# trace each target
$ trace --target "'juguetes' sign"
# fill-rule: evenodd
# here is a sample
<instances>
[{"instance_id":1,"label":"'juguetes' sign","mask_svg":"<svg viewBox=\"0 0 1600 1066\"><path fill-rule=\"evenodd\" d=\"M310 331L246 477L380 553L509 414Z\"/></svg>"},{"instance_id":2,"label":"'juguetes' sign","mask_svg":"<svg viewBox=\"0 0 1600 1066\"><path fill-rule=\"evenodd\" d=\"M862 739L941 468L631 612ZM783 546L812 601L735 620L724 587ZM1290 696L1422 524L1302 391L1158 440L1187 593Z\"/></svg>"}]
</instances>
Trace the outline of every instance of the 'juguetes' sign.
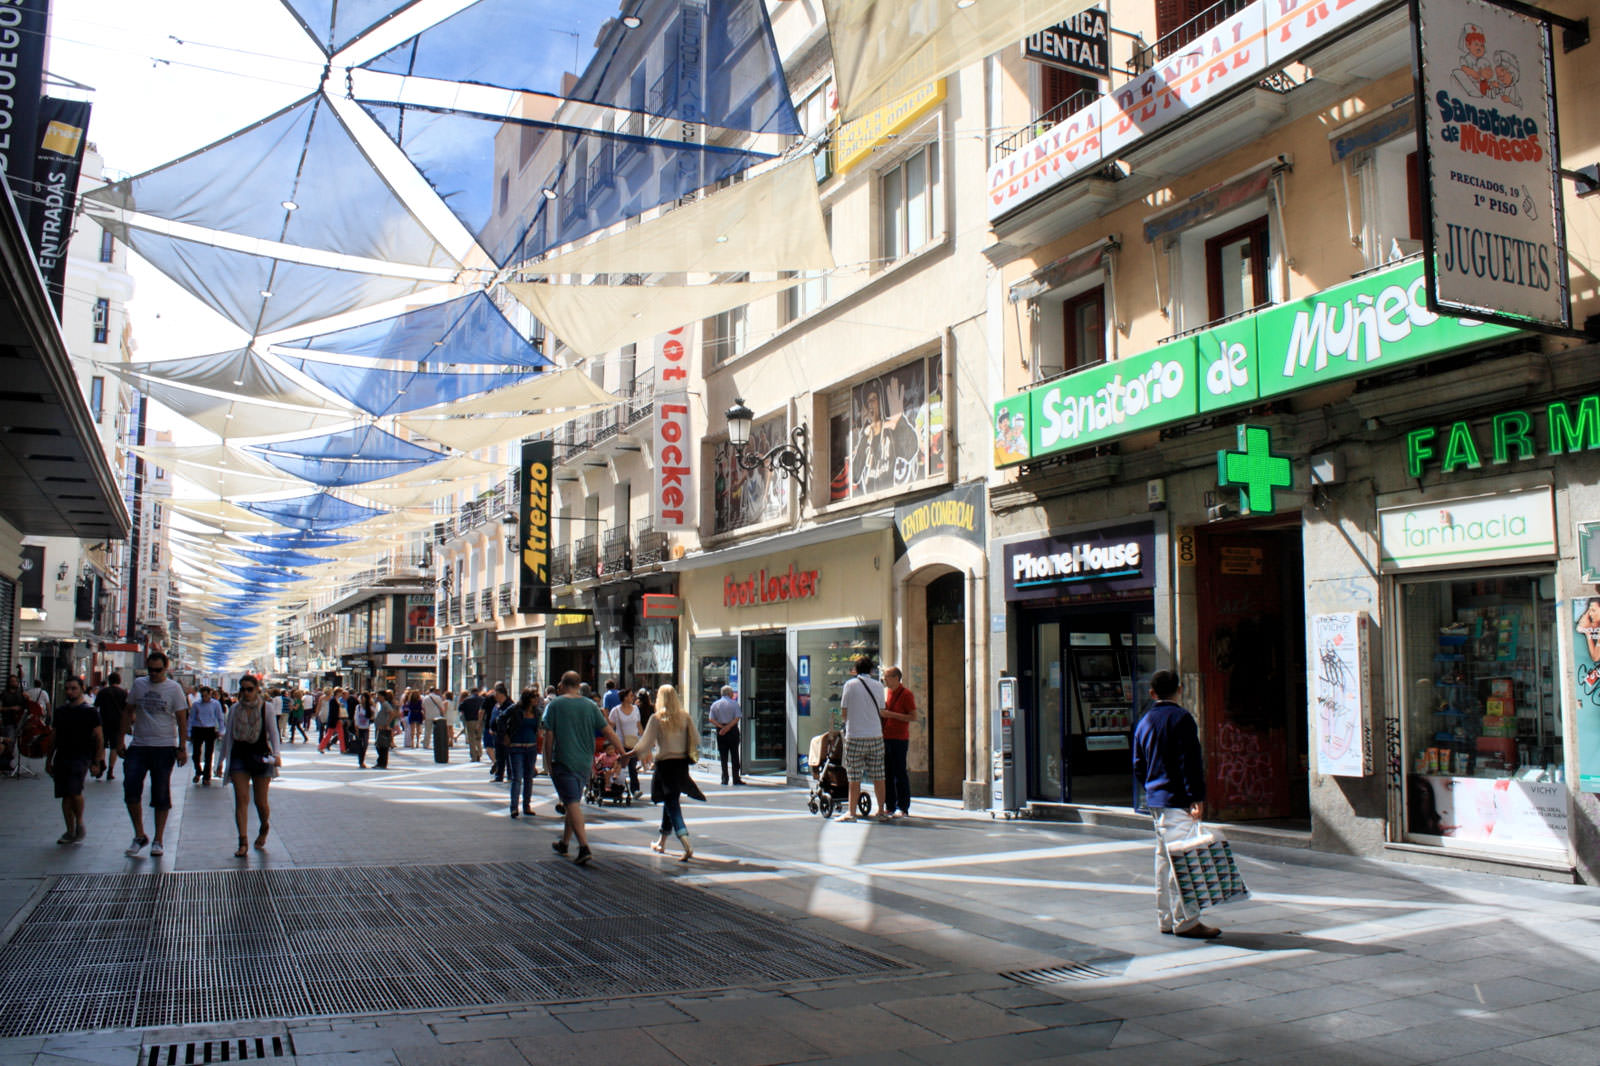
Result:
<instances>
[{"instance_id":1,"label":"'juguetes' sign","mask_svg":"<svg viewBox=\"0 0 1600 1066\"><path fill-rule=\"evenodd\" d=\"M1485 0L1412 0L1414 35L1421 64L1416 76L1428 226L1423 233L1434 307L1456 313L1495 315L1566 329L1571 323L1548 25Z\"/></svg>"},{"instance_id":2,"label":"'juguetes' sign","mask_svg":"<svg viewBox=\"0 0 1600 1066\"><path fill-rule=\"evenodd\" d=\"M1423 266L1414 260L1151 350L1043 384L995 404L994 463L1004 466L1053 453L1095 445L1135 431L1173 423L1360 374L1380 373L1405 363L1515 334L1512 328L1435 314L1427 308Z\"/></svg>"}]
</instances>

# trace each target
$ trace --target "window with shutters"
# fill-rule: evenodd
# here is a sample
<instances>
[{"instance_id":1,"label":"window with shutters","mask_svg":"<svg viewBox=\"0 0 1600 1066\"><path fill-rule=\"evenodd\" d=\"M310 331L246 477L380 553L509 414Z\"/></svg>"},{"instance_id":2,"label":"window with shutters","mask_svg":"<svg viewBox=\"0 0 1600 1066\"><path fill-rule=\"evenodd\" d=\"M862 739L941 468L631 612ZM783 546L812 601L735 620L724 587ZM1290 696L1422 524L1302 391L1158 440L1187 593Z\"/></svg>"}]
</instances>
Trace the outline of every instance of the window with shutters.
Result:
<instances>
[{"instance_id":1,"label":"window with shutters","mask_svg":"<svg viewBox=\"0 0 1600 1066\"><path fill-rule=\"evenodd\" d=\"M1266 215L1261 215L1233 229L1206 240L1205 249L1209 317L1214 321L1243 313L1268 302L1268 224Z\"/></svg>"},{"instance_id":2,"label":"window with shutters","mask_svg":"<svg viewBox=\"0 0 1600 1066\"><path fill-rule=\"evenodd\" d=\"M1165 58L1192 41L1202 33L1243 9L1250 0L1221 0L1213 4L1205 0L1156 0L1157 41L1154 47L1154 58ZM1148 66L1150 49L1142 53L1143 61L1136 57L1135 66Z\"/></svg>"},{"instance_id":3,"label":"window with shutters","mask_svg":"<svg viewBox=\"0 0 1600 1066\"><path fill-rule=\"evenodd\" d=\"M1036 114L1040 120L1056 122L1088 105L1099 93L1099 82L1094 77L1045 65L1039 65L1040 91Z\"/></svg>"}]
</instances>

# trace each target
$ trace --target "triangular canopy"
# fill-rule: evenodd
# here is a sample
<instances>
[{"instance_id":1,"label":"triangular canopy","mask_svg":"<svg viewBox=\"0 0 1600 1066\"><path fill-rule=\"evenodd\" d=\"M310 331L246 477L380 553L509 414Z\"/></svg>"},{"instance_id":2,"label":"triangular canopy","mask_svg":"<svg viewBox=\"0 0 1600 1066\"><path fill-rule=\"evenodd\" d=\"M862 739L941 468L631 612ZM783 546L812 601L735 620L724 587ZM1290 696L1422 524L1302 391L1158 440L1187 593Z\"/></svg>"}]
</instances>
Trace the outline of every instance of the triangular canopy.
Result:
<instances>
[{"instance_id":1,"label":"triangular canopy","mask_svg":"<svg viewBox=\"0 0 1600 1066\"><path fill-rule=\"evenodd\" d=\"M476 414L502 414L543 412L557 410L572 412L594 406L619 403L623 398L607 391L597 384L580 368L568 368L544 373L481 395L445 402L409 411L404 420L408 427L416 425L418 420Z\"/></svg>"},{"instance_id":2,"label":"triangular canopy","mask_svg":"<svg viewBox=\"0 0 1600 1066\"><path fill-rule=\"evenodd\" d=\"M103 228L220 315L252 337L270 333L419 293L436 283L411 277L397 277L307 263L210 244L96 217Z\"/></svg>"},{"instance_id":3,"label":"triangular canopy","mask_svg":"<svg viewBox=\"0 0 1600 1066\"><path fill-rule=\"evenodd\" d=\"M279 584L299 582L307 579L307 575L298 575L268 568L237 566L229 564L221 564L223 569L241 578L258 583Z\"/></svg>"},{"instance_id":4,"label":"triangular canopy","mask_svg":"<svg viewBox=\"0 0 1600 1066\"><path fill-rule=\"evenodd\" d=\"M119 375L144 394L220 437L227 438L259 437L345 425L357 416L355 412L276 406L142 377L118 370Z\"/></svg>"},{"instance_id":5,"label":"triangular canopy","mask_svg":"<svg viewBox=\"0 0 1600 1066\"><path fill-rule=\"evenodd\" d=\"M367 507L341 499L324 491L304 496L270 501L242 501L240 506L253 514L268 518L282 525L303 530L334 529L364 521L384 513L381 509Z\"/></svg>"},{"instance_id":6,"label":"triangular canopy","mask_svg":"<svg viewBox=\"0 0 1600 1066\"><path fill-rule=\"evenodd\" d=\"M505 287L573 351L582 356L596 356L683 325L710 317L804 283L804 279L793 278L771 281L692 285L584 285L514 282Z\"/></svg>"},{"instance_id":7,"label":"triangular canopy","mask_svg":"<svg viewBox=\"0 0 1600 1066\"><path fill-rule=\"evenodd\" d=\"M578 409L499 417L483 415L472 415L443 419L421 419L399 418L396 424L443 445L467 452L502 443L514 443L529 435L557 427L588 411L603 409L611 405L598 404ZM372 495L363 488L363 494Z\"/></svg>"},{"instance_id":8,"label":"triangular canopy","mask_svg":"<svg viewBox=\"0 0 1600 1066\"><path fill-rule=\"evenodd\" d=\"M302 386L249 347L202 356L150 362L118 364L124 369L142 377L226 393L235 393L252 399L299 406L338 409L338 405Z\"/></svg>"},{"instance_id":9,"label":"triangular canopy","mask_svg":"<svg viewBox=\"0 0 1600 1066\"><path fill-rule=\"evenodd\" d=\"M175 476L196 487L220 497L267 494L304 487L298 479L282 474L264 476L251 473L178 462L169 465Z\"/></svg>"},{"instance_id":10,"label":"triangular canopy","mask_svg":"<svg viewBox=\"0 0 1600 1066\"><path fill-rule=\"evenodd\" d=\"M393 484L376 486L364 485L357 490L362 497L390 507L410 507L426 504L457 491L470 487L476 479L470 478L458 478L412 485Z\"/></svg>"},{"instance_id":11,"label":"triangular canopy","mask_svg":"<svg viewBox=\"0 0 1600 1066\"><path fill-rule=\"evenodd\" d=\"M130 446L130 451L162 466L174 466L182 464L244 472L269 477L277 477L277 471L242 449L225 443L194 445L154 444ZM108 368L115 370L116 364Z\"/></svg>"},{"instance_id":12,"label":"triangular canopy","mask_svg":"<svg viewBox=\"0 0 1600 1066\"><path fill-rule=\"evenodd\" d=\"M414 5L419 0L283 0L284 5L323 51L330 56L346 48L354 41L401 11Z\"/></svg>"},{"instance_id":13,"label":"triangular canopy","mask_svg":"<svg viewBox=\"0 0 1600 1066\"><path fill-rule=\"evenodd\" d=\"M374 425L364 425L317 436L248 446L250 451L270 456L281 455L314 458L351 459L376 462L385 461L408 461L429 462L445 458L445 455L407 441Z\"/></svg>"},{"instance_id":14,"label":"triangular canopy","mask_svg":"<svg viewBox=\"0 0 1600 1066\"><path fill-rule=\"evenodd\" d=\"M283 549L263 551L239 548L235 549L237 555L265 565L277 567L317 567L332 563L331 559L305 552Z\"/></svg>"},{"instance_id":15,"label":"triangular canopy","mask_svg":"<svg viewBox=\"0 0 1600 1066\"><path fill-rule=\"evenodd\" d=\"M269 117L170 163L86 193L87 199L162 219L259 239L393 263L430 267L459 265L401 201L357 145L338 114L321 93L314 93Z\"/></svg>"},{"instance_id":16,"label":"triangular canopy","mask_svg":"<svg viewBox=\"0 0 1600 1066\"><path fill-rule=\"evenodd\" d=\"M302 531L248 536L243 539L250 543L273 548L307 549L329 547L351 543L360 538L351 536L306 530Z\"/></svg>"},{"instance_id":17,"label":"triangular canopy","mask_svg":"<svg viewBox=\"0 0 1600 1066\"><path fill-rule=\"evenodd\" d=\"M835 265L820 204L812 159L804 156L717 191L687 205L537 263L523 264L524 274L679 273L705 273L827 270Z\"/></svg>"},{"instance_id":18,"label":"triangular canopy","mask_svg":"<svg viewBox=\"0 0 1600 1066\"><path fill-rule=\"evenodd\" d=\"M548 365L550 360L509 322L484 292L478 292L382 320L296 340L275 342L275 347L302 349L370 359L384 359L419 363L497 365L534 367Z\"/></svg>"},{"instance_id":19,"label":"triangular canopy","mask_svg":"<svg viewBox=\"0 0 1600 1066\"><path fill-rule=\"evenodd\" d=\"M605 105L637 113L722 128L792 135L801 133L761 0L729 0L688 12L680 0L640 0L624 5L639 25L631 28L617 17L617 7L589 0L480 0L363 65L365 69L413 78L472 83ZM704 65L691 83L677 77L677 56L671 56L665 73L646 65L661 62L654 43L691 37L703 40ZM595 43L596 57L587 76L574 85L566 84L573 66L573 39Z\"/></svg>"},{"instance_id":20,"label":"triangular canopy","mask_svg":"<svg viewBox=\"0 0 1600 1066\"><path fill-rule=\"evenodd\" d=\"M417 370L391 370L373 367L347 365L307 359L289 359L289 364L374 416L407 412L525 381L531 376L527 371L496 373L436 373Z\"/></svg>"}]
</instances>

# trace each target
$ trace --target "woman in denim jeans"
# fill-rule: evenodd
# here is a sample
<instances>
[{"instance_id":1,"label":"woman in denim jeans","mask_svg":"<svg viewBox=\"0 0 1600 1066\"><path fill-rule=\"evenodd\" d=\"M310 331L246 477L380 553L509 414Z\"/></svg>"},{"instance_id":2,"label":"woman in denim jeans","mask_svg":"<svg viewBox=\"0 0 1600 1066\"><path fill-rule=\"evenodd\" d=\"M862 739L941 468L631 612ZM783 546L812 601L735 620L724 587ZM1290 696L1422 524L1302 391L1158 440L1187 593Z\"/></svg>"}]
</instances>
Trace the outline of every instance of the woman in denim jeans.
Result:
<instances>
[{"instance_id":1,"label":"woman in denim jeans","mask_svg":"<svg viewBox=\"0 0 1600 1066\"><path fill-rule=\"evenodd\" d=\"M669 833L675 833L682 848L681 862L692 859L693 849L681 809L681 797L685 794L702 801L706 798L688 773L699 757L697 729L672 685L664 685L659 688L656 699L656 709L637 744L627 755L636 757L655 751L656 755L652 780L652 801L664 805L659 838L651 847L658 854L664 852Z\"/></svg>"},{"instance_id":2,"label":"woman in denim jeans","mask_svg":"<svg viewBox=\"0 0 1600 1066\"><path fill-rule=\"evenodd\" d=\"M517 705L507 713L513 717L505 732L507 768L510 784L510 818L519 817L519 789L521 798L520 813L530 815L534 813L532 803L532 786L536 765L541 706L536 690L530 687L524 689Z\"/></svg>"}]
</instances>

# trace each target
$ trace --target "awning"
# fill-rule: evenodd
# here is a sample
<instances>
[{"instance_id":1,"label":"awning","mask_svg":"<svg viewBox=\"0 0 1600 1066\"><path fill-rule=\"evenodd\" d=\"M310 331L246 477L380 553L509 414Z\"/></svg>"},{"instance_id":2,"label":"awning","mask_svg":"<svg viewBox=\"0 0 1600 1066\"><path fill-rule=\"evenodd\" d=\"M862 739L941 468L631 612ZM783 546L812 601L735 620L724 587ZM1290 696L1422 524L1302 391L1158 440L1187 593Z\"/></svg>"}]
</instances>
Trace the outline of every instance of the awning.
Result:
<instances>
[{"instance_id":1,"label":"awning","mask_svg":"<svg viewBox=\"0 0 1600 1066\"><path fill-rule=\"evenodd\" d=\"M731 547L707 551L664 562L661 568L663 572L680 572L725 565L767 555L777 554L858 535L893 529L893 510L876 512L808 528L745 541Z\"/></svg>"}]
</instances>

